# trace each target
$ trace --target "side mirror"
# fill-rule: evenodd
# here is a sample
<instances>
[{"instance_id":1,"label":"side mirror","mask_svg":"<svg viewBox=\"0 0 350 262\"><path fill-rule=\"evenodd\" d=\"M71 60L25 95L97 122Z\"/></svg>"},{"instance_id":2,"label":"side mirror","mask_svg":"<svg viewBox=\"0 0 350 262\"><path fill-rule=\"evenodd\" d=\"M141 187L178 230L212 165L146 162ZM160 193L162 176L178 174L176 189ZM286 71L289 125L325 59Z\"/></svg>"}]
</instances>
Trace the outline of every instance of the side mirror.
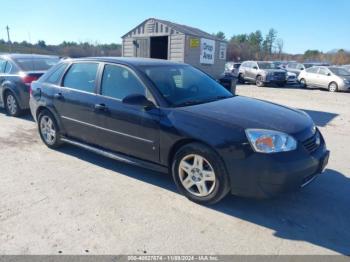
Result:
<instances>
[{"instance_id":1,"label":"side mirror","mask_svg":"<svg viewBox=\"0 0 350 262\"><path fill-rule=\"evenodd\" d=\"M327 73L327 76L331 76L331 73Z\"/></svg>"},{"instance_id":2,"label":"side mirror","mask_svg":"<svg viewBox=\"0 0 350 262\"><path fill-rule=\"evenodd\" d=\"M155 107L154 103L146 98L144 95L140 94L134 94L127 96L121 101L126 104L139 106L145 108L143 109L148 110Z\"/></svg>"},{"instance_id":3,"label":"side mirror","mask_svg":"<svg viewBox=\"0 0 350 262\"><path fill-rule=\"evenodd\" d=\"M253 69L258 70L258 67L256 66L254 66Z\"/></svg>"},{"instance_id":4,"label":"side mirror","mask_svg":"<svg viewBox=\"0 0 350 262\"><path fill-rule=\"evenodd\" d=\"M300 68L301 71L305 70L305 68Z\"/></svg>"}]
</instances>

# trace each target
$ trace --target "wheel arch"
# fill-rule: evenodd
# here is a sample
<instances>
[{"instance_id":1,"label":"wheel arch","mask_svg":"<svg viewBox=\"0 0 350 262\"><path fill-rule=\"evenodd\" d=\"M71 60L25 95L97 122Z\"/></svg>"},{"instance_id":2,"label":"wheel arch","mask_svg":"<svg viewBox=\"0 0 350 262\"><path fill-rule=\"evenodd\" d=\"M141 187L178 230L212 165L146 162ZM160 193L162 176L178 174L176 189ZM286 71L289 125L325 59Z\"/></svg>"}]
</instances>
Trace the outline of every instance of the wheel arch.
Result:
<instances>
[{"instance_id":1,"label":"wheel arch","mask_svg":"<svg viewBox=\"0 0 350 262\"><path fill-rule=\"evenodd\" d=\"M203 145L209 148L214 151L223 162L224 163L225 163L224 160L217 151L214 147L198 139L190 138L185 138L176 142L171 148L169 152L167 162L169 170L171 169L172 163L172 162L177 151L184 146L193 143L198 143ZM226 167L225 165L225 168L227 171Z\"/></svg>"},{"instance_id":2,"label":"wheel arch","mask_svg":"<svg viewBox=\"0 0 350 262\"><path fill-rule=\"evenodd\" d=\"M54 119L55 120L60 131L64 130L63 129L60 119L58 116L58 114L53 110L49 107L44 105L40 105L37 109L35 113L35 114L37 121L39 121L38 116L39 118L40 113L44 111L45 110L46 110L53 115Z\"/></svg>"}]
</instances>

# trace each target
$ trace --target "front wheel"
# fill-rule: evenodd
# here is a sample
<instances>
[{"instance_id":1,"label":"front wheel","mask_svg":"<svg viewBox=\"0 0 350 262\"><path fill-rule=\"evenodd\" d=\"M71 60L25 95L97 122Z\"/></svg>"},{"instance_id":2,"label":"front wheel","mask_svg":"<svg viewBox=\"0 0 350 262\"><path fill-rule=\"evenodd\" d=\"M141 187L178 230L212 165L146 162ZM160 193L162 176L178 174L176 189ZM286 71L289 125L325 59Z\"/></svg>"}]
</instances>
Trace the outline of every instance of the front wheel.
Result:
<instances>
[{"instance_id":1,"label":"front wheel","mask_svg":"<svg viewBox=\"0 0 350 262\"><path fill-rule=\"evenodd\" d=\"M328 88L329 92L337 92L338 91L338 87L337 83L333 82L331 83L330 83Z\"/></svg>"},{"instance_id":2,"label":"front wheel","mask_svg":"<svg viewBox=\"0 0 350 262\"><path fill-rule=\"evenodd\" d=\"M38 127L41 139L49 148L55 148L59 147L62 143L60 139L60 135L59 131L58 126L55 119L49 111L45 110L39 114L38 121Z\"/></svg>"},{"instance_id":3,"label":"front wheel","mask_svg":"<svg viewBox=\"0 0 350 262\"><path fill-rule=\"evenodd\" d=\"M7 114L11 116L16 117L21 115L22 111L16 98L14 94L10 91L8 91L5 95L5 107Z\"/></svg>"},{"instance_id":4,"label":"front wheel","mask_svg":"<svg viewBox=\"0 0 350 262\"><path fill-rule=\"evenodd\" d=\"M191 143L181 148L175 155L172 165L172 175L178 190L190 200L200 204L206 204L208 205L217 203L226 196L230 188L229 180L221 158L211 149L199 143Z\"/></svg>"},{"instance_id":5,"label":"front wheel","mask_svg":"<svg viewBox=\"0 0 350 262\"><path fill-rule=\"evenodd\" d=\"M261 87L265 86L264 85L263 78L262 76L257 76L256 81L256 86Z\"/></svg>"}]
</instances>

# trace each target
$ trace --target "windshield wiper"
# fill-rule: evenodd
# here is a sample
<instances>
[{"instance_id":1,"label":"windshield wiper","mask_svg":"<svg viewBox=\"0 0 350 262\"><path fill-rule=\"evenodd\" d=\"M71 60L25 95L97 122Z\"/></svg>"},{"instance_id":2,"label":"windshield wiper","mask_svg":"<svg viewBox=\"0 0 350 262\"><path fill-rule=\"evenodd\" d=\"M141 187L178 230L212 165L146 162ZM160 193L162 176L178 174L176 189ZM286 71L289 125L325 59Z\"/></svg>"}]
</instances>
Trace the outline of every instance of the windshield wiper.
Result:
<instances>
[{"instance_id":1,"label":"windshield wiper","mask_svg":"<svg viewBox=\"0 0 350 262\"><path fill-rule=\"evenodd\" d=\"M232 96L228 96L227 95L223 96L217 96L209 99L203 100L190 100L174 105L177 107L188 106L200 104L211 102L219 100L226 99L234 97L232 94Z\"/></svg>"},{"instance_id":2,"label":"windshield wiper","mask_svg":"<svg viewBox=\"0 0 350 262\"><path fill-rule=\"evenodd\" d=\"M199 104L207 101L199 100L189 100L175 105L176 107L189 106Z\"/></svg>"}]
</instances>

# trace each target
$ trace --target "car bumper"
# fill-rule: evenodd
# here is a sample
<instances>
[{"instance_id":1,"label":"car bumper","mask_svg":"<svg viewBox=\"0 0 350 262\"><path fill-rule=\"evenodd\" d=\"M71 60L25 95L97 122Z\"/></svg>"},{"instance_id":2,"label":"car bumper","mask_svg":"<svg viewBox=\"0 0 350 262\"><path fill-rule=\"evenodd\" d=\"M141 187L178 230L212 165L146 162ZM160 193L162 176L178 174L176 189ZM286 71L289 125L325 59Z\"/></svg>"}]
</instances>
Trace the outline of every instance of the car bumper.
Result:
<instances>
[{"instance_id":1,"label":"car bumper","mask_svg":"<svg viewBox=\"0 0 350 262\"><path fill-rule=\"evenodd\" d=\"M230 175L231 189L232 194L245 197L264 198L272 197L285 192L295 191L311 183L318 175L322 173L327 165L330 154L323 141L317 150L310 154L301 144L296 151L274 154L267 154L249 153L246 159L239 161L231 161L226 164L228 171Z\"/></svg>"}]
</instances>

